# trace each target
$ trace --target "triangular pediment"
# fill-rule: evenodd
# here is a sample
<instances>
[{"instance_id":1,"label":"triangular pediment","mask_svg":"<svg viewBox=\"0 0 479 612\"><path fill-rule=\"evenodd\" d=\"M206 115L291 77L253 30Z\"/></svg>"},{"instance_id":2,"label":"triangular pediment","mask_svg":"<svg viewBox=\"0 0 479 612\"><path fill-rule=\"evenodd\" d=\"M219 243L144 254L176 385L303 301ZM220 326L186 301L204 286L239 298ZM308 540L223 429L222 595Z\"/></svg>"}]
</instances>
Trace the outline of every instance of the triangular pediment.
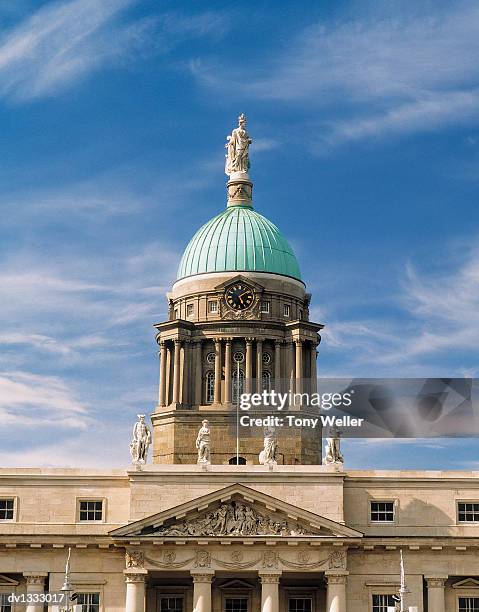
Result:
<instances>
[{"instance_id":1,"label":"triangular pediment","mask_svg":"<svg viewBox=\"0 0 479 612\"><path fill-rule=\"evenodd\" d=\"M112 531L110 535L114 537L131 538L167 538L182 539L186 538L237 537L241 538L262 536L267 537L341 538L355 538L362 537L362 533L336 522L311 512L302 509L240 484L235 484Z\"/></svg>"},{"instance_id":2,"label":"triangular pediment","mask_svg":"<svg viewBox=\"0 0 479 612\"><path fill-rule=\"evenodd\" d=\"M9 586L11 587L19 585L19 582L7 576L0 574L0 586Z\"/></svg>"},{"instance_id":3,"label":"triangular pediment","mask_svg":"<svg viewBox=\"0 0 479 612\"><path fill-rule=\"evenodd\" d=\"M455 589L461 588L462 589L479 589L479 581L475 579L471 578L466 578L455 583L451 586Z\"/></svg>"},{"instance_id":4,"label":"triangular pediment","mask_svg":"<svg viewBox=\"0 0 479 612\"><path fill-rule=\"evenodd\" d=\"M260 292L264 290L264 286L253 280L252 279L241 274L235 276L224 281L216 286L214 288L218 291L224 290L224 289L232 284L242 282L247 284L255 290Z\"/></svg>"}]
</instances>

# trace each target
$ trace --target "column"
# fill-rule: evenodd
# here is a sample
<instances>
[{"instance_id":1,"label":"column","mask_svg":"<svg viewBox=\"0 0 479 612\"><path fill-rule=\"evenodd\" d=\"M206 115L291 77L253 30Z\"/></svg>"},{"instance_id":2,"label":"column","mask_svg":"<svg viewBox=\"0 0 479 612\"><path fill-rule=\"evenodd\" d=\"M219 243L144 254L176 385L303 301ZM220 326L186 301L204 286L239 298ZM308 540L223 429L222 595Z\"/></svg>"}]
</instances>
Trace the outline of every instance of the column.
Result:
<instances>
[{"instance_id":1,"label":"column","mask_svg":"<svg viewBox=\"0 0 479 612\"><path fill-rule=\"evenodd\" d=\"M183 405L191 403L191 385L192 387L191 378L191 339L186 339L182 348L181 378L181 396L180 401Z\"/></svg>"},{"instance_id":2,"label":"column","mask_svg":"<svg viewBox=\"0 0 479 612\"><path fill-rule=\"evenodd\" d=\"M214 404L221 404L221 384L222 362L221 339L215 337L215 369L214 392Z\"/></svg>"},{"instance_id":3,"label":"column","mask_svg":"<svg viewBox=\"0 0 479 612\"><path fill-rule=\"evenodd\" d=\"M262 362L263 354L263 344L262 340L257 340L256 345L256 357L257 355L256 364L256 376L257 380L256 389L258 393L262 393L262 378L263 360Z\"/></svg>"},{"instance_id":4,"label":"column","mask_svg":"<svg viewBox=\"0 0 479 612\"><path fill-rule=\"evenodd\" d=\"M202 344L201 339L194 344L195 356L195 363L194 367L195 377L195 383L194 398L193 403L200 406L203 402L202 395L202 376L203 372L202 355Z\"/></svg>"},{"instance_id":5,"label":"column","mask_svg":"<svg viewBox=\"0 0 479 612\"><path fill-rule=\"evenodd\" d=\"M193 584L194 588L193 595L193 612L211 612L211 584L214 574L214 570L207 571L209 570L201 569L203 570L193 571L190 572L193 578Z\"/></svg>"},{"instance_id":6,"label":"column","mask_svg":"<svg viewBox=\"0 0 479 612\"><path fill-rule=\"evenodd\" d=\"M274 390L277 392L282 392L281 377L281 344L282 344L281 340L275 340L275 379Z\"/></svg>"},{"instance_id":7,"label":"column","mask_svg":"<svg viewBox=\"0 0 479 612\"><path fill-rule=\"evenodd\" d=\"M261 583L261 612L279 612L279 585L280 573L267 573L259 572L259 576Z\"/></svg>"},{"instance_id":8,"label":"column","mask_svg":"<svg viewBox=\"0 0 479 612\"><path fill-rule=\"evenodd\" d=\"M179 402L179 394L180 372L180 353L181 343L179 339L174 339L174 357L173 380L173 388L172 403L174 404Z\"/></svg>"},{"instance_id":9,"label":"column","mask_svg":"<svg viewBox=\"0 0 479 612\"><path fill-rule=\"evenodd\" d=\"M45 572L32 571L34 572L23 572L23 575L26 579L26 591L27 595L39 594L44 592L44 588L45 578L49 575ZM27 603L25 612L43 612L43 604Z\"/></svg>"},{"instance_id":10,"label":"column","mask_svg":"<svg viewBox=\"0 0 479 612\"><path fill-rule=\"evenodd\" d=\"M159 352L160 360L160 370L159 393L159 406L166 406L166 348L165 341L160 341L160 354Z\"/></svg>"},{"instance_id":11,"label":"column","mask_svg":"<svg viewBox=\"0 0 479 612\"><path fill-rule=\"evenodd\" d=\"M126 586L126 591L125 612L145 612L145 582L148 572L147 570L140 568L130 568L124 571Z\"/></svg>"},{"instance_id":12,"label":"column","mask_svg":"<svg viewBox=\"0 0 479 612\"><path fill-rule=\"evenodd\" d=\"M317 358L316 343L312 342L310 343L311 350L311 356L310 354L311 362L310 368L311 376L311 393L317 393Z\"/></svg>"},{"instance_id":13,"label":"column","mask_svg":"<svg viewBox=\"0 0 479 612\"><path fill-rule=\"evenodd\" d=\"M225 386L224 401L227 405L231 403L232 395L231 396L232 388L232 382L231 378L232 374L232 360L231 356L232 338L226 338L225 349Z\"/></svg>"},{"instance_id":14,"label":"column","mask_svg":"<svg viewBox=\"0 0 479 612\"><path fill-rule=\"evenodd\" d=\"M324 572L327 579L327 595L326 612L346 612L346 583L348 572L344 571L339 572L332 570Z\"/></svg>"},{"instance_id":15,"label":"column","mask_svg":"<svg viewBox=\"0 0 479 612\"><path fill-rule=\"evenodd\" d=\"M302 393L303 370L302 347L302 341L298 339L295 342L295 380L296 378L295 391L297 393Z\"/></svg>"},{"instance_id":16,"label":"column","mask_svg":"<svg viewBox=\"0 0 479 612\"><path fill-rule=\"evenodd\" d=\"M444 575L429 575L431 576L424 576L427 583L427 588L428 610L435 612L445 612L445 583L448 577Z\"/></svg>"},{"instance_id":17,"label":"column","mask_svg":"<svg viewBox=\"0 0 479 612\"><path fill-rule=\"evenodd\" d=\"M253 338L246 338L246 353L245 376L245 393L252 393L251 387L252 379L252 344Z\"/></svg>"}]
</instances>

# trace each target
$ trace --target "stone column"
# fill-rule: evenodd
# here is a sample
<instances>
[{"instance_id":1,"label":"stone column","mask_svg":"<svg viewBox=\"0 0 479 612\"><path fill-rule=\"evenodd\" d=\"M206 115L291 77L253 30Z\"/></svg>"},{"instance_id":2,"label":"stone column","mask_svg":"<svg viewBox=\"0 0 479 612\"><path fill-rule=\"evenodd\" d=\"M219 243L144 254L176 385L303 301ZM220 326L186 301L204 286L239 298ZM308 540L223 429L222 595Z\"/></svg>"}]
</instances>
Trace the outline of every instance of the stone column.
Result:
<instances>
[{"instance_id":1,"label":"stone column","mask_svg":"<svg viewBox=\"0 0 479 612\"><path fill-rule=\"evenodd\" d=\"M180 355L181 343L179 339L174 339L174 359L173 376L173 380L172 403L174 404L179 402L179 396L180 374Z\"/></svg>"},{"instance_id":2,"label":"stone column","mask_svg":"<svg viewBox=\"0 0 479 612\"><path fill-rule=\"evenodd\" d=\"M202 393L202 374L203 370L202 359L202 344L201 340L195 343L195 363L194 367L195 377L195 383L194 398L193 403L199 405L203 404Z\"/></svg>"},{"instance_id":3,"label":"stone column","mask_svg":"<svg viewBox=\"0 0 479 612\"><path fill-rule=\"evenodd\" d=\"M221 404L221 383L222 363L221 338L215 338L215 368L214 391L214 404Z\"/></svg>"},{"instance_id":4,"label":"stone column","mask_svg":"<svg viewBox=\"0 0 479 612\"><path fill-rule=\"evenodd\" d=\"M302 341L298 339L295 342L295 377L296 381L295 386L295 393L302 393L303 371L302 345Z\"/></svg>"},{"instance_id":5,"label":"stone column","mask_svg":"<svg viewBox=\"0 0 479 612\"><path fill-rule=\"evenodd\" d=\"M232 374L232 361L231 354L232 338L226 338L225 349L225 385L224 402L230 405L232 396L231 394L232 390L232 382L231 378Z\"/></svg>"},{"instance_id":6,"label":"stone column","mask_svg":"<svg viewBox=\"0 0 479 612\"><path fill-rule=\"evenodd\" d=\"M148 572L147 570L140 568L131 568L124 570L126 585L126 591L125 612L145 612L145 582Z\"/></svg>"},{"instance_id":7,"label":"stone column","mask_svg":"<svg viewBox=\"0 0 479 612\"><path fill-rule=\"evenodd\" d=\"M346 612L346 583L348 572L346 571L341 571L332 570L324 572L327 579L327 595L326 612Z\"/></svg>"},{"instance_id":8,"label":"stone column","mask_svg":"<svg viewBox=\"0 0 479 612\"><path fill-rule=\"evenodd\" d=\"M264 572L259 572L259 576L261 583L261 612L279 612L279 585L280 573Z\"/></svg>"},{"instance_id":9,"label":"stone column","mask_svg":"<svg viewBox=\"0 0 479 612\"><path fill-rule=\"evenodd\" d=\"M26 594L31 595L44 593L44 588L45 578L49 575L45 572L31 571L33 572L24 572L23 575L26 579ZM26 612L43 612L43 604L31 603L26 604Z\"/></svg>"},{"instance_id":10,"label":"stone column","mask_svg":"<svg viewBox=\"0 0 479 612\"><path fill-rule=\"evenodd\" d=\"M246 338L246 353L245 376L245 393L251 393L252 391L251 387L252 381L252 346L253 338Z\"/></svg>"},{"instance_id":11,"label":"stone column","mask_svg":"<svg viewBox=\"0 0 479 612\"><path fill-rule=\"evenodd\" d=\"M316 345L313 341L310 346L311 346L311 356L310 354L311 362L310 368L311 374L311 393L317 393L317 356Z\"/></svg>"},{"instance_id":12,"label":"stone column","mask_svg":"<svg viewBox=\"0 0 479 612\"><path fill-rule=\"evenodd\" d=\"M448 577L444 575L429 575L431 576L424 576L427 583L428 610L435 612L445 612L445 583Z\"/></svg>"},{"instance_id":13,"label":"stone column","mask_svg":"<svg viewBox=\"0 0 479 612\"><path fill-rule=\"evenodd\" d=\"M286 378L289 389L293 394L295 390L295 372L293 351L294 349L294 344L290 341L285 344L286 360Z\"/></svg>"},{"instance_id":14,"label":"stone column","mask_svg":"<svg viewBox=\"0 0 479 612\"><path fill-rule=\"evenodd\" d=\"M197 571L194 570L190 572L193 578L194 587L193 596L193 612L211 612L212 607L211 604L211 584L215 571L202 569Z\"/></svg>"},{"instance_id":15,"label":"stone column","mask_svg":"<svg viewBox=\"0 0 479 612\"><path fill-rule=\"evenodd\" d=\"M159 406L166 406L166 348L165 341L160 341L160 370L159 393Z\"/></svg>"},{"instance_id":16,"label":"stone column","mask_svg":"<svg viewBox=\"0 0 479 612\"><path fill-rule=\"evenodd\" d=\"M282 344L281 340L275 340L275 364L274 368L275 374L275 381L274 390L277 392L282 392L281 383L281 344Z\"/></svg>"},{"instance_id":17,"label":"stone column","mask_svg":"<svg viewBox=\"0 0 479 612\"><path fill-rule=\"evenodd\" d=\"M262 360L263 354L263 344L262 340L257 340L256 345L256 376L257 380L256 389L258 393L262 393L262 374L263 364Z\"/></svg>"}]
</instances>

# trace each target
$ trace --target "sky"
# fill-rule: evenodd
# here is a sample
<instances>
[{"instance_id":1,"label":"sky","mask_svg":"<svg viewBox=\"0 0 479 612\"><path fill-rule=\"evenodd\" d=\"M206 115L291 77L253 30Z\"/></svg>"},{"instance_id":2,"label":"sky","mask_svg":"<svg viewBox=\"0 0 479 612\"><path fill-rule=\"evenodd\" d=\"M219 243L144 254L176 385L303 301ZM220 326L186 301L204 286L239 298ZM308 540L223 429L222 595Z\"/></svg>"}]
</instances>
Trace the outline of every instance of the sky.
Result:
<instances>
[{"instance_id":1,"label":"sky","mask_svg":"<svg viewBox=\"0 0 479 612\"><path fill-rule=\"evenodd\" d=\"M478 2L333 0L215 2L152 0L72 0L56 2L0 0L0 466L41 466L128 467L130 431L138 413L151 414L158 394L158 361L153 324L166 318L166 292L173 282L182 251L197 228L225 206L224 142L242 112L248 116L255 208L278 225L291 241L312 298L311 318L325 325L318 361L320 377L477 377L479 364L479 11ZM479 442L472 440L345 442L346 468L479 469Z\"/></svg>"}]
</instances>

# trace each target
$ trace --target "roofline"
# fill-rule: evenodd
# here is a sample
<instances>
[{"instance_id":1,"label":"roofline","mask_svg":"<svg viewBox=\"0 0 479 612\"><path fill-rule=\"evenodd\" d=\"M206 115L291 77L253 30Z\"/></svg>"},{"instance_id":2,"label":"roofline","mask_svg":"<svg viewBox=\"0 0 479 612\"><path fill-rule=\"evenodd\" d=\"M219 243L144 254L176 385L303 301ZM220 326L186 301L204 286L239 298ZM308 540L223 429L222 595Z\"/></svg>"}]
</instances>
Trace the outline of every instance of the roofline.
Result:
<instances>
[{"instance_id":1,"label":"roofline","mask_svg":"<svg viewBox=\"0 0 479 612\"><path fill-rule=\"evenodd\" d=\"M230 270L203 272L177 278L172 287L172 292L176 285L181 282L185 280L191 280L196 277L208 275L220 275L233 272L239 274L243 274L247 273L254 274L260 274L277 276L287 278L300 284L306 289L306 285L303 280L289 275L276 272L257 270L246 270L230 269Z\"/></svg>"}]
</instances>

